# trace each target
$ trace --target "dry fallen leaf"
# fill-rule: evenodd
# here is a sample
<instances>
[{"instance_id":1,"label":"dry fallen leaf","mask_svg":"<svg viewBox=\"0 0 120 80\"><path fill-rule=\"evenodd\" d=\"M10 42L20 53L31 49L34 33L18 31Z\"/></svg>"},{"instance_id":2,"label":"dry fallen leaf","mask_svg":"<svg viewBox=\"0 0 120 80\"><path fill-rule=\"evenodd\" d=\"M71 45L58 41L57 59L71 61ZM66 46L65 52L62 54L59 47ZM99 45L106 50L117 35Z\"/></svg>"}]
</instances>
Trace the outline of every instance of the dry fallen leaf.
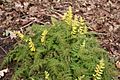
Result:
<instances>
[{"instance_id":1,"label":"dry fallen leaf","mask_svg":"<svg viewBox=\"0 0 120 80\"><path fill-rule=\"evenodd\" d=\"M120 61L117 61L116 63L116 67L120 69Z\"/></svg>"},{"instance_id":2,"label":"dry fallen leaf","mask_svg":"<svg viewBox=\"0 0 120 80\"><path fill-rule=\"evenodd\" d=\"M3 32L3 35L8 36L10 36L11 39L16 38L16 34L13 32L9 30L6 30L4 34Z\"/></svg>"},{"instance_id":3,"label":"dry fallen leaf","mask_svg":"<svg viewBox=\"0 0 120 80\"><path fill-rule=\"evenodd\" d=\"M33 15L37 12L39 11L37 10L38 8L34 6L33 6L29 8L29 12L27 12L31 15Z\"/></svg>"},{"instance_id":4,"label":"dry fallen leaf","mask_svg":"<svg viewBox=\"0 0 120 80\"><path fill-rule=\"evenodd\" d=\"M4 11L3 12L0 8L0 16L3 15Z\"/></svg>"},{"instance_id":5,"label":"dry fallen leaf","mask_svg":"<svg viewBox=\"0 0 120 80\"><path fill-rule=\"evenodd\" d=\"M1 70L0 73L0 78L4 77L4 74L8 72L9 71L7 67L6 69Z\"/></svg>"},{"instance_id":6,"label":"dry fallen leaf","mask_svg":"<svg viewBox=\"0 0 120 80\"><path fill-rule=\"evenodd\" d=\"M15 7L18 8L23 8L23 5L19 2L20 3L16 2L15 3Z\"/></svg>"},{"instance_id":7,"label":"dry fallen leaf","mask_svg":"<svg viewBox=\"0 0 120 80\"><path fill-rule=\"evenodd\" d=\"M29 5L29 3L27 2L22 3L24 4L24 8L27 9Z\"/></svg>"}]
</instances>

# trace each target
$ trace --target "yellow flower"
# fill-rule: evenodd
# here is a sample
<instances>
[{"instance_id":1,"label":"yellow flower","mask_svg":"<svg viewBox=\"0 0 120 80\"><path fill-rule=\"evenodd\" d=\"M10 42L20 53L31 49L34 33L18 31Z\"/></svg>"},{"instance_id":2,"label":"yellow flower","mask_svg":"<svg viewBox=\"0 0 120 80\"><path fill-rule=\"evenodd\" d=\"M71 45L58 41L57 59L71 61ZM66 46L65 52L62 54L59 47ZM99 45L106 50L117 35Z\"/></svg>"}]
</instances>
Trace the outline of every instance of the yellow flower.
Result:
<instances>
[{"instance_id":1,"label":"yellow flower","mask_svg":"<svg viewBox=\"0 0 120 80\"><path fill-rule=\"evenodd\" d=\"M80 19L80 24L82 25L86 24L84 22L84 20L81 16Z\"/></svg>"},{"instance_id":2,"label":"yellow flower","mask_svg":"<svg viewBox=\"0 0 120 80\"><path fill-rule=\"evenodd\" d=\"M35 47L33 43L31 37L29 40L29 44L28 42L30 50L34 52L35 51Z\"/></svg>"},{"instance_id":3,"label":"yellow flower","mask_svg":"<svg viewBox=\"0 0 120 80\"><path fill-rule=\"evenodd\" d=\"M78 31L80 34L86 34L87 32L87 27L83 18L81 16L80 19L79 23L80 25Z\"/></svg>"},{"instance_id":4,"label":"yellow flower","mask_svg":"<svg viewBox=\"0 0 120 80\"><path fill-rule=\"evenodd\" d=\"M63 18L62 18L68 25L72 25L72 16L73 18L72 8L73 7L69 6L69 10L65 13L64 14Z\"/></svg>"},{"instance_id":5,"label":"yellow flower","mask_svg":"<svg viewBox=\"0 0 120 80\"><path fill-rule=\"evenodd\" d=\"M13 32L17 35L19 36L17 37L19 37L23 40L24 38L25 42L29 42L28 43L30 50L34 52L35 51L35 47L33 43L31 38L27 39L25 39L23 34L18 31Z\"/></svg>"},{"instance_id":6,"label":"yellow flower","mask_svg":"<svg viewBox=\"0 0 120 80\"><path fill-rule=\"evenodd\" d=\"M99 62L99 64L97 64L95 70L95 74L93 74L93 80L100 80L101 78L102 73L103 75L103 70L105 67L104 59L101 59Z\"/></svg>"},{"instance_id":7,"label":"yellow flower","mask_svg":"<svg viewBox=\"0 0 120 80\"><path fill-rule=\"evenodd\" d=\"M78 28L79 24L78 18L75 14L74 20L72 22L72 32L70 32L74 35L78 32Z\"/></svg>"},{"instance_id":8,"label":"yellow flower","mask_svg":"<svg viewBox=\"0 0 120 80\"><path fill-rule=\"evenodd\" d=\"M17 36L18 34L18 38L19 36L22 40L24 37L25 36L21 33L19 32L21 31L16 31L14 32Z\"/></svg>"},{"instance_id":9,"label":"yellow flower","mask_svg":"<svg viewBox=\"0 0 120 80\"><path fill-rule=\"evenodd\" d=\"M44 43L45 39L46 36L48 32L46 28L41 35L41 42Z\"/></svg>"},{"instance_id":10,"label":"yellow flower","mask_svg":"<svg viewBox=\"0 0 120 80\"><path fill-rule=\"evenodd\" d=\"M45 72L45 79L48 80L49 80L49 74L46 70Z\"/></svg>"}]
</instances>

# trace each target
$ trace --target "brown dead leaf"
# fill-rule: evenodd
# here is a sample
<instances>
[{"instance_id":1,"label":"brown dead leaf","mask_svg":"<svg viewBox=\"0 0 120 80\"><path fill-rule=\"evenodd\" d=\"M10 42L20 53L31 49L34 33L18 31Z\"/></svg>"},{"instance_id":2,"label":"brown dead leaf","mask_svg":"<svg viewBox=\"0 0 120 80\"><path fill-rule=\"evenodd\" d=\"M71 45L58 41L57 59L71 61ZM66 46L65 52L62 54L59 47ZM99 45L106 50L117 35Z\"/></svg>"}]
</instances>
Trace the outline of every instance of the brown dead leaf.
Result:
<instances>
[{"instance_id":1,"label":"brown dead leaf","mask_svg":"<svg viewBox=\"0 0 120 80\"><path fill-rule=\"evenodd\" d=\"M120 61L117 61L116 63L116 67L120 69Z\"/></svg>"},{"instance_id":2,"label":"brown dead leaf","mask_svg":"<svg viewBox=\"0 0 120 80\"><path fill-rule=\"evenodd\" d=\"M4 77L5 73L9 72L8 71L8 68L1 70L0 73L0 78Z\"/></svg>"},{"instance_id":3,"label":"brown dead leaf","mask_svg":"<svg viewBox=\"0 0 120 80\"><path fill-rule=\"evenodd\" d=\"M19 2L15 2L15 8L23 8L23 5Z\"/></svg>"},{"instance_id":4,"label":"brown dead leaf","mask_svg":"<svg viewBox=\"0 0 120 80\"><path fill-rule=\"evenodd\" d=\"M4 10L3 12L0 8L0 16L2 16L4 12Z\"/></svg>"},{"instance_id":5,"label":"brown dead leaf","mask_svg":"<svg viewBox=\"0 0 120 80\"><path fill-rule=\"evenodd\" d=\"M24 9L27 9L29 5L29 2L24 2L23 5L24 5Z\"/></svg>"},{"instance_id":6,"label":"brown dead leaf","mask_svg":"<svg viewBox=\"0 0 120 80\"><path fill-rule=\"evenodd\" d=\"M31 15L34 15L38 10L37 11L37 7L33 6L29 8L29 12L27 12Z\"/></svg>"}]
</instances>

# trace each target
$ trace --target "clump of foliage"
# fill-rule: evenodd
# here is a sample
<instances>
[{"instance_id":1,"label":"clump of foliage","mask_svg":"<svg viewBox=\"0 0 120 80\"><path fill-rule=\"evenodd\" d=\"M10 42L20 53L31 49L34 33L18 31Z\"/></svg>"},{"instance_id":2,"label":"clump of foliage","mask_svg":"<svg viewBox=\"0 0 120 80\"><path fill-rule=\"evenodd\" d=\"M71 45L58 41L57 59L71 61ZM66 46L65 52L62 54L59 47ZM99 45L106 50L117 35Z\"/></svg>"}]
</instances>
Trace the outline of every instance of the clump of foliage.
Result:
<instances>
[{"instance_id":1,"label":"clump of foliage","mask_svg":"<svg viewBox=\"0 0 120 80\"><path fill-rule=\"evenodd\" d=\"M31 28L32 28L32 35L24 35L18 32L15 32L21 40L15 48L6 56L2 65L3 66L10 63L15 62L15 71L13 77L12 75L12 80L21 80L19 79L28 80L101 80L111 80L115 70L114 66L112 66L108 59L108 57L105 50L102 49L99 45L96 39L92 34L87 31L87 27L82 17L78 18L77 16L73 16L71 7L69 7L69 11L64 15L62 20L60 21L55 20L57 19L52 18L52 25L43 25L33 24Z\"/></svg>"}]
</instances>

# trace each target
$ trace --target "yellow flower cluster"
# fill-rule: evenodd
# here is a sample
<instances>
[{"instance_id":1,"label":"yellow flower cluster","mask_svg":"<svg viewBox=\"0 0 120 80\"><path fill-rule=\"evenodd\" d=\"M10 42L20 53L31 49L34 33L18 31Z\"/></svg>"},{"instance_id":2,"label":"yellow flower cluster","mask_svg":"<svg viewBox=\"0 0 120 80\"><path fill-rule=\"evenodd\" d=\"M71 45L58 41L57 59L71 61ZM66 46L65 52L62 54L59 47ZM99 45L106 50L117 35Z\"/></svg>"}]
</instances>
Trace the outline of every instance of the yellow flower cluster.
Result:
<instances>
[{"instance_id":1,"label":"yellow flower cluster","mask_svg":"<svg viewBox=\"0 0 120 80\"><path fill-rule=\"evenodd\" d=\"M87 27L83 18L81 17L80 16L80 21L79 22L80 26L78 30L79 33L82 34L86 34L87 32Z\"/></svg>"},{"instance_id":2,"label":"yellow flower cluster","mask_svg":"<svg viewBox=\"0 0 120 80\"><path fill-rule=\"evenodd\" d=\"M45 80L49 80L49 74L46 70L45 73Z\"/></svg>"},{"instance_id":3,"label":"yellow flower cluster","mask_svg":"<svg viewBox=\"0 0 120 80\"><path fill-rule=\"evenodd\" d=\"M72 22L72 30L71 34L75 35L78 31L79 21L78 20L78 16L75 15L74 20Z\"/></svg>"},{"instance_id":4,"label":"yellow flower cluster","mask_svg":"<svg viewBox=\"0 0 120 80\"><path fill-rule=\"evenodd\" d=\"M73 7L69 6L69 10L65 13L64 14L64 15L62 19L66 21L65 22L69 25L73 24L72 23L72 19L73 15L72 12L72 8Z\"/></svg>"},{"instance_id":5,"label":"yellow flower cluster","mask_svg":"<svg viewBox=\"0 0 120 80\"><path fill-rule=\"evenodd\" d=\"M23 39L27 42L28 42L30 50L33 51L35 51L35 47L33 43L31 38L27 39L25 39L23 34L18 31L13 32L17 35L19 36L17 37L21 37L19 38L23 40Z\"/></svg>"},{"instance_id":6,"label":"yellow flower cluster","mask_svg":"<svg viewBox=\"0 0 120 80\"><path fill-rule=\"evenodd\" d=\"M28 42L30 50L34 52L35 50L35 48L34 43L33 43L31 38L29 38L29 42Z\"/></svg>"},{"instance_id":7,"label":"yellow flower cluster","mask_svg":"<svg viewBox=\"0 0 120 80\"><path fill-rule=\"evenodd\" d=\"M41 42L44 43L46 35L47 35L48 31L46 28L41 35Z\"/></svg>"},{"instance_id":8,"label":"yellow flower cluster","mask_svg":"<svg viewBox=\"0 0 120 80\"><path fill-rule=\"evenodd\" d=\"M18 38L19 36L22 40L24 37L25 36L21 33L19 32L21 31L16 31L14 32L17 36L18 34Z\"/></svg>"},{"instance_id":9,"label":"yellow flower cluster","mask_svg":"<svg viewBox=\"0 0 120 80\"><path fill-rule=\"evenodd\" d=\"M72 7L70 6L68 11L66 12L68 13L64 13L63 19L68 25L72 26L72 30L71 34L73 35L77 34L78 31L80 34L84 34L87 33L87 27L85 23L85 22L81 16L79 21L79 19L77 15L74 16L74 19L71 18L73 18Z\"/></svg>"},{"instance_id":10,"label":"yellow flower cluster","mask_svg":"<svg viewBox=\"0 0 120 80\"><path fill-rule=\"evenodd\" d=\"M95 74L93 74L93 80L101 80L101 76L103 73L103 71L105 67L104 59L102 59L99 61L99 65L98 63L95 69Z\"/></svg>"}]
</instances>

